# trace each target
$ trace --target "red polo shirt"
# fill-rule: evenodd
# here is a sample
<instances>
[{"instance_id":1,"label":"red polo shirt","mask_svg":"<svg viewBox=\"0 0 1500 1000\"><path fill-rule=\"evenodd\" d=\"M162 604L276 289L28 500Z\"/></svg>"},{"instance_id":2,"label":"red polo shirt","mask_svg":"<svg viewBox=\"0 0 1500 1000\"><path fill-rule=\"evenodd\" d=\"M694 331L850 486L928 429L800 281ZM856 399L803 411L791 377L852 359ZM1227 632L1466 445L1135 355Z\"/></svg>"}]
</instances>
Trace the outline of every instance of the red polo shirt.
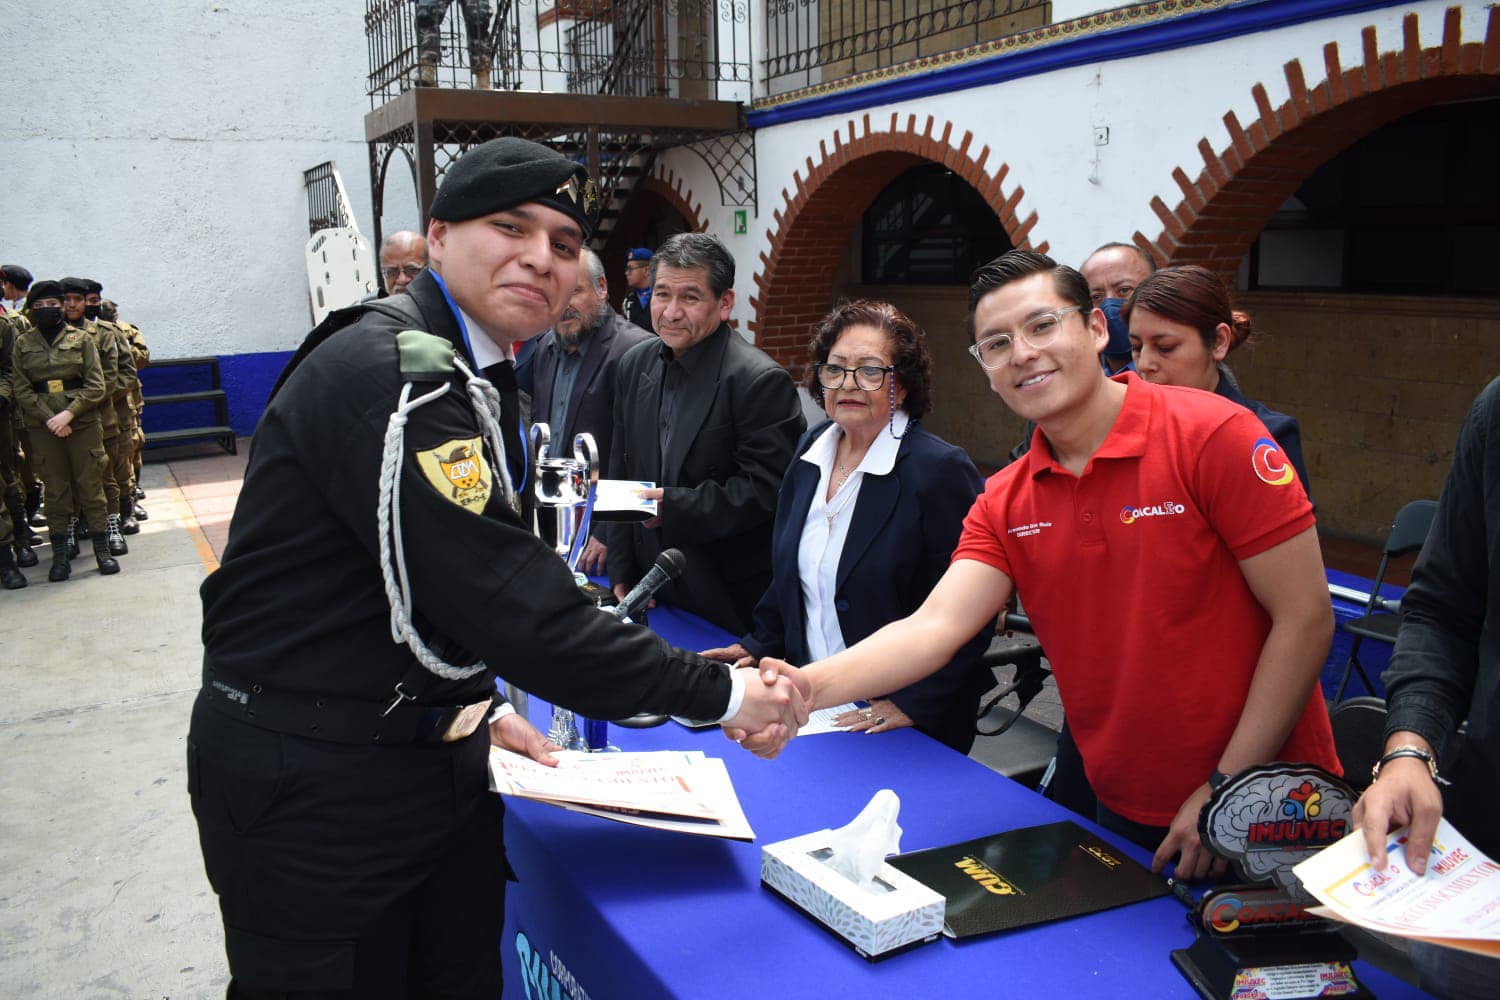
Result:
<instances>
[{"instance_id":1,"label":"red polo shirt","mask_svg":"<svg viewBox=\"0 0 1500 1000\"><path fill-rule=\"evenodd\" d=\"M1208 392L1146 383L1131 373L1115 377L1127 387L1125 402L1107 438L1078 478L1058 464L1039 430L1027 455L993 476L970 512L953 559L974 559L1005 572L1014 582L1050 663L1091 784L1106 807L1138 823L1168 825L1182 803L1212 773L1239 719L1270 622L1236 564L1286 541L1315 524L1309 499L1267 430L1249 410ZM1312 762L1341 774L1321 693L1316 687L1278 759Z\"/></svg>"}]
</instances>

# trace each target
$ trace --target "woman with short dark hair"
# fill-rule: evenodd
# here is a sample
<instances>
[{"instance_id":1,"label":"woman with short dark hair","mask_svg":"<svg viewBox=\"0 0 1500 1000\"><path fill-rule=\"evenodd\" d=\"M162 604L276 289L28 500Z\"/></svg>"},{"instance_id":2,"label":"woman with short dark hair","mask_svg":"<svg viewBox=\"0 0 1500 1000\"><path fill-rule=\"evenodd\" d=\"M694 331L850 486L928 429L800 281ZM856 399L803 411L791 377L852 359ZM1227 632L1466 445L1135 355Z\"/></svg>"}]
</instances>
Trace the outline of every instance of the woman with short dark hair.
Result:
<instances>
[{"instance_id":1,"label":"woman with short dark hair","mask_svg":"<svg viewBox=\"0 0 1500 1000\"><path fill-rule=\"evenodd\" d=\"M1300 442L1300 429L1296 420L1244 395L1224 360L1228 354L1252 337L1252 321L1247 313L1234 308L1228 286L1220 275L1194 264L1161 269L1142 281L1121 311L1130 327L1130 341L1137 372L1144 380L1158 384L1185 386L1216 393L1252 411L1264 423L1309 496L1311 491ZM1271 471L1287 468L1270 457Z\"/></svg>"},{"instance_id":2,"label":"woman with short dark hair","mask_svg":"<svg viewBox=\"0 0 1500 1000\"><path fill-rule=\"evenodd\" d=\"M814 327L805 383L830 419L804 434L780 491L773 532L773 582L755 610L752 630L731 647L706 651L706 656L731 662L770 655L801 665L837 652L917 609L946 569L968 511L983 485L967 454L925 430L918 422L931 408L931 359L922 330L896 307L881 301L859 300L838 305ZM978 662L990 639L987 629L964 646L949 664L933 675L872 702L869 708L839 716L838 723L854 731L881 732L912 725L963 753L972 745L977 698L993 683Z\"/></svg>"}]
</instances>

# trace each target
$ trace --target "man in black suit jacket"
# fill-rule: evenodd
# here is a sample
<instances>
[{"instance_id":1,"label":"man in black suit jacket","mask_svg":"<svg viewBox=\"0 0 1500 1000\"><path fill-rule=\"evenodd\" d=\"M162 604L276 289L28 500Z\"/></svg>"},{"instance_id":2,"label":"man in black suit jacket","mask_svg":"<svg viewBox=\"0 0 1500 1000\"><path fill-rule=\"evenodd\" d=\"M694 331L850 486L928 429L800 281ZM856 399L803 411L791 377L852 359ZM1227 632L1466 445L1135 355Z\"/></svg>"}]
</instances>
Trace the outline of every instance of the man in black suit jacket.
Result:
<instances>
[{"instance_id":1,"label":"man in black suit jacket","mask_svg":"<svg viewBox=\"0 0 1500 1000\"><path fill-rule=\"evenodd\" d=\"M578 280L564 312L553 329L538 339L533 362L532 422L546 422L550 428L553 453L572 455L572 442L576 434L586 432L594 437L601 459L609 457L612 440L616 371L620 358L633 346L655 337L619 316L609 305L607 283L603 263L592 250L582 250ZM579 568L588 573L604 573L606 546L601 525L596 528L580 559Z\"/></svg>"},{"instance_id":2,"label":"man in black suit jacket","mask_svg":"<svg viewBox=\"0 0 1500 1000\"><path fill-rule=\"evenodd\" d=\"M785 370L734 332L727 323L734 301L734 260L712 235L688 233L669 238L652 259L652 313L659 340L637 345L622 358L618 368L610 478L657 482L644 496L659 501L659 515L642 524L611 524L608 534L608 576L618 595L639 581L663 548L677 547L688 557L684 578L659 593L660 598L687 609L738 635L748 630L754 606L770 582L771 530L778 490L805 424L792 380Z\"/></svg>"}]
</instances>

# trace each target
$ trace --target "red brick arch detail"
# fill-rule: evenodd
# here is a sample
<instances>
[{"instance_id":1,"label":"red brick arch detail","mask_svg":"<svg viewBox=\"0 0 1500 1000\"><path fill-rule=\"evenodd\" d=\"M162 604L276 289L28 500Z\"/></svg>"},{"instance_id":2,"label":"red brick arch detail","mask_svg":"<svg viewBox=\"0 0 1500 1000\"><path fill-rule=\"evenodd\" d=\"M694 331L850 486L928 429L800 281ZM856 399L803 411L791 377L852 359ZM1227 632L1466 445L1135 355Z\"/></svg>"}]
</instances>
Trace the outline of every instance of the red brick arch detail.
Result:
<instances>
[{"instance_id":1,"label":"red brick arch detail","mask_svg":"<svg viewBox=\"0 0 1500 1000\"><path fill-rule=\"evenodd\" d=\"M703 213L701 203L696 200L690 188L685 189L683 180L669 168L660 165L655 172L642 179L639 185L640 190L651 192L671 205L686 221L691 232L707 232L708 222Z\"/></svg>"},{"instance_id":2,"label":"red brick arch detail","mask_svg":"<svg viewBox=\"0 0 1500 1000\"><path fill-rule=\"evenodd\" d=\"M748 324L757 345L786 367L799 370L812 325L827 312L836 271L851 231L875 196L902 172L925 163L942 163L976 189L994 210L1015 247L1046 250L1047 243L1033 244L1029 238L1037 222L1036 211L1018 220L1016 209L1025 192L1021 186L1006 187L1008 165L1000 163L987 172L990 147L972 154L973 132L965 132L957 145L952 144L953 123L944 122L938 135L932 115L919 131L916 115L891 114L888 130L872 131L868 113L858 126L852 118L828 140L819 140L817 155L807 157L804 167L793 174L794 193L782 189L783 206L773 212L776 228L766 230L770 248L760 256L760 269L755 278L759 293L750 300L754 317Z\"/></svg>"},{"instance_id":3,"label":"red brick arch detail","mask_svg":"<svg viewBox=\"0 0 1500 1000\"><path fill-rule=\"evenodd\" d=\"M1401 48L1381 50L1374 25L1362 30L1362 64L1344 70L1336 41L1323 46L1325 78L1311 88L1299 59L1284 64L1291 99L1273 108L1262 83L1251 88L1259 116L1246 128L1232 110L1222 117L1231 143L1218 153L1206 136L1197 145L1204 164L1194 179L1180 166L1171 173L1182 199L1171 209L1159 195L1149 205L1164 227L1154 241L1137 231L1133 241L1164 263L1197 263L1227 274L1234 272L1269 218L1318 166L1381 126L1436 102L1500 93L1500 8L1490 6L1484 41L1463 40L1462 8L1447 8L1441 44L1422 48L1416 12L1403 18Z\"/></svg>"}]
</instances>

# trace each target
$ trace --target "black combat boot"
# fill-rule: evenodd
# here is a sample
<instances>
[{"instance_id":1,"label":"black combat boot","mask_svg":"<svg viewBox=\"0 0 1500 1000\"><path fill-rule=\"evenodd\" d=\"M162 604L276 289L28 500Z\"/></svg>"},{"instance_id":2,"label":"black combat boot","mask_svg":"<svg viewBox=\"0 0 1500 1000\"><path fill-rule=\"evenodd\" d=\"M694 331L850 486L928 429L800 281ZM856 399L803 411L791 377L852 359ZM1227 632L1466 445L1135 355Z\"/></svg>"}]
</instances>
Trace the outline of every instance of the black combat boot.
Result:
<instances>
[{"instance_id":1,"label":"black combat boot","mask_svg":"<svg viewBox=\"0 0 1500 1000\"><path fill-rule=\"evenodd\" d=\"M79 540L80 536L79 527L79 520L77 516L70 516L67 523L65 538L68 558L75 558L79 556L80 552ZM56 536L52 536L55 546Z\"/></svg>"},{"instance_id":2,"label":"black combat boot","mask_svg":"<svg viewBox=\"0 0 1500 1000\"><path fill-rule=\"evenodd\" d=\"M73 515L70 521L70 530L75 531L75 541L88 540L92 535L86 519L79 515ZM76 542L71 553L75 559L79 554L79 549Z\"/></svg>"},{"instance_id":3,"label":"black combat boot","mask_svg":"<svg viewBox=\"0 0 1500 1000\"><path fill-rule=\"evenodd\" d=\"M26 490L26 508L27 520L31 525L39 527L46 526L46 519L42 512L43 488L39 482L33 481Z\"/></svg>"},{"instance_id":4,"label":"black combat boot","mask_svg":"<svg viewBox=\"0 0 1500 1000\"><path fill-rule=\"evenodd\" d=\"M120 567L116 559L111 556L108 536L95 533L91 538L94 553L100 574L105 575L110 575L120 572Z\"/></svg>"},{"instance_id":5,"label":"black combat boot","mask_svg":"<svg viewBox=\"0 0 1500 1000\"><path fill-rule=\"evenodd\" d=\"M11 590L21 589L27 586L27 581L25 577L19 570L14 557L8 546L0 546L0 584L4 589ZM35 564L35 555L31 564Z\"/></svg>"},{"instance_id":6,"label":"black combat boot","mask_svg":"<svg viewBox=\"0 0 1500 1000\"><path fill-rule=\"evenodd\" d=\"M59 582L67 580L70 575L70 551L67 535L59 533L52 533L50 537L52 553L52 564L48 574L48 581L53 582Z\"/></svg>"},{"instance_id":7,"label":"black combat boot","mask_svg":"<svg viewBox=\"0 0 1500 1000\"><path fill-rule=\"evenodd\" d=\"M138 502L133 502L133 516L138 521L144 521L149 519L148 511Z\"/></svg>"},{"instance_id":8,"label":"black combat boot","mask_svg":"<svg viewBox=\"0 0 1500 1000\"><path fill-rule=\"evenodd\" d=\"M106 542L107 548L111 555L118 556L129 554L128 546L121 532L121 524L119 515L111 512L108 516Z\"/></svg>"},{"instance_id":9,"label":"black combat boot","mask_svg":"<svg viewBox=\"0 0 1500 1000\"><path fill-rule=\"evenodd\" d=\"M141 488L138 479L132 491L132 498L135 500L144 500L146 496L145 491Z\"/></svg>"},{"instance_id":10,"label":"black combat boot","mask_svg":"<svg viewBox=\"0 0 1500 1000\"><path fill-rule=\"evenodd\" d=\"M123 535L133 535L140 533L140 528L134 516L134 502L127 496L122 496L120 503L120 530Z\"/></svg>"},{"instance_id":11,"label":"black combat boot","mask_svg":"<svg viewBox=\"0 0 1500 1000\"><path fill-rule=\"evenodd\" d=\"M42 544L42 538L33 531L26 521L26 497L18 490L14 493L7 493L5 506L10 515L10 523L15 529L15 536L12 541L15 551L15 561L24 567L33 567L36 563L36 553L30 551L33 547Z\"/></svg>"}]
</instances>

